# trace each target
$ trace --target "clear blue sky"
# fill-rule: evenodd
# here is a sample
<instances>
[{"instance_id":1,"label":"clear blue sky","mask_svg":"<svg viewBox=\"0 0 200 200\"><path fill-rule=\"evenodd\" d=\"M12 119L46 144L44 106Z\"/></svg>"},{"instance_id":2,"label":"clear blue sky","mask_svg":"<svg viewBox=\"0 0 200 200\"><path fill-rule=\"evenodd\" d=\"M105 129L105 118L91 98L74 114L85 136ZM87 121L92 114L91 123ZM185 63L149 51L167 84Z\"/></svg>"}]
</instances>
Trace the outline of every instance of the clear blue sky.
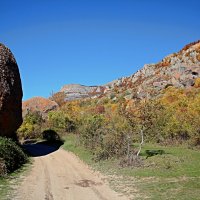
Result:
<instances>
[{"instance_id":1,"label":"clear blue sky","mask_svg":"<svg viewBox=\"0 0 200 200\"><path fill-rule=\"evenodd\" d=\"M123 76L127 76L132 74L139 69L146 63L154 63L159 61L166 55L177 51L186 44L194 41L200 39L200 0L108 0L0 0L0 42L8 46L14 54L18 63L21 75L25 100L34 96L41 96L48 97L52 91L58 91L63 85L71 83L78 83L88 85L97 85L106 83Z\"/></svg>"}]
</instances>

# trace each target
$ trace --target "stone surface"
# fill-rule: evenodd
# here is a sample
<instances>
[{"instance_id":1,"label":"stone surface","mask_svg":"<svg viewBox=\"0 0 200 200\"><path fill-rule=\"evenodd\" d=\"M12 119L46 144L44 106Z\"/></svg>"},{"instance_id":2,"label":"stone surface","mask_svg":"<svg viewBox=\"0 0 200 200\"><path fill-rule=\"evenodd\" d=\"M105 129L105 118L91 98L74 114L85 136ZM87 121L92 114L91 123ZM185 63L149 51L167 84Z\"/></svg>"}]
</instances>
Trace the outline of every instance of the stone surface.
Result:
<instances>
[{"instance_id":1,"label":"stone surface","mask_svg":"<svg viewBox=\"0 0 200 200\"><path fill-rule=\"evenodd\" d=\"M106 86L86 86L78 84L69 84L64 86L63 86L60 91L60 92L64 92L66 96L66 101L68 101L80 99L92 97L97 97L102 94L103 94L106 89Z\"/></svg>"},{"instance_id":2,"label":"stone surface","mask_svg":"<svg viewBox=\"0 0 200 200\"><path fill-rule=\"evenodd\" d=\"M22 92L21 81L18 67L15 59L13 55L9 49L2 44L0 44L0 135L3 136L11 137L15 137L15 132L21 124L22 122L22 97L23 93Z\"/></svg>"}]
</instances>

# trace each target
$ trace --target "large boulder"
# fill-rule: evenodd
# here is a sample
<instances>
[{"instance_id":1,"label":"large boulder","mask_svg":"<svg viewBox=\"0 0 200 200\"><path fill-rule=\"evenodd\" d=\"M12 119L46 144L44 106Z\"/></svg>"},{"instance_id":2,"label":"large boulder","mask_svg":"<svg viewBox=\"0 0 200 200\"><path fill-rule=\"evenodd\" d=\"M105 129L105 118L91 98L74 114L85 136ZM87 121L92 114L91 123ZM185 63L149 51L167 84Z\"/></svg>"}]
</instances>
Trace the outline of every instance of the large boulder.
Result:
<instances>
[{"instance_id":1,"label":"large boulder","mask_svg":"<svg viewBox=\"0 0 200 200\"><path fill-rule=\"evenodd\" d=\"M15 137L15 131L18 129L22 122L22 98L23 94L21 85L21 81L18 67L15 59L13 55L9 49L2 44L0 42L0 136Z\"/></svg>"}]
</instances>

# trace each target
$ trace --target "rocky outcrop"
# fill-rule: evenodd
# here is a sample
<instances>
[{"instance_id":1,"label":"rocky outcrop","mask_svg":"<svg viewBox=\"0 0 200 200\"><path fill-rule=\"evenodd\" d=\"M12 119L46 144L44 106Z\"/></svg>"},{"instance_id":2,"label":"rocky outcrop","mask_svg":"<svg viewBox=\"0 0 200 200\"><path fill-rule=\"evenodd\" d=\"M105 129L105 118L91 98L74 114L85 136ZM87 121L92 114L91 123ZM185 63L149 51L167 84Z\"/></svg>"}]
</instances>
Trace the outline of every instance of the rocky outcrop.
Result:
<instances>
[{"instance_id":1,"label":"rocky outcrop","mask_svg":"<svg viewBox=\"0 0 200 200\"><path fill-rule=\"evenodd\" d=\"M21 124L22 122L22 92L21 81L18 67L15 59L13 55L9 49L2 44L0 44L0 135L3 136L11 137L15 137L15 132Z\"/></svg>"},{"instance_id":2,"label":"rocky outcrop","mask_svg":"<svg viewBox=\"0 0 200 200\"><path fill-rule=\"evenodd\" d=\"M104 93L106 87L102 86L86 86L78 84L70 84L63 86L60 91L60 92L64 92L66 97L65 98L66 101L68 101L80 99L92 97L97 97L102 94Z\"/></svg>"},{"instance_id":3,"label":"rocky outcrop","mask_svg":"<svg viewBox=\"0 0 200 200\"><path fill-rule=\"evenodd\" d=\"M45 118L48 112L54 110L58 108L58 104L55 102L45 98L41 97L34 97L26 101L23 101L22 105L23 115L24 116L29 112L39 112L43 117L44 118Z\"/></svg>"}]
</instances>

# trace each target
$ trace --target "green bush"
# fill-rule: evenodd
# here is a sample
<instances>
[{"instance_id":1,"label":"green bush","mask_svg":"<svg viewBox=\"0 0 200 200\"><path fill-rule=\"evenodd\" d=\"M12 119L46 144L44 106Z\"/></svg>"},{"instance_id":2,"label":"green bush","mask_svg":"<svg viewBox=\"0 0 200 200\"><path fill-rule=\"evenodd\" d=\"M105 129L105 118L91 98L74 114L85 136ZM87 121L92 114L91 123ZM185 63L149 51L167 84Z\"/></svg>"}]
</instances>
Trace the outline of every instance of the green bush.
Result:
<instances>
[{"instance_id":1,"label":"green bush","mask_svg":"<svg viewBox=\"0 0 200 200\"><path fill-rule=\"evenodd\" d=\"M19 145L18 145L13 141L11 139L0 137L0 161L3 161L0 163L5 163L6 171L8 172L12 172L18 168L27 161L27 157Z\"/></svg>"},{"instance_id":2,"label":"green bush","mask_svg":"<svg viewBox=\"0 0 200 200\"><path fill-rule=\"evenodd\" d=\"M42 124L44 121L40 113L38 112L29 112L24 118L23 122L19 129L17 130L17 134L19 139L33 139L40 138L41 136L41 128Z\"/></svg>"},{"instance_id":3,"label":"green bush","mask_svg":"<svg viewBox=\"0 0 200 200\"><path fill-rule=\"evenodd\" d=\"M117 115L112 115L108 118L105 118L105 116L101 114L96 115L92 115L88 114L88 115L83 116L83 118L80 124L79 123L79 127L78 131L80 135L80 141L84 146L92 151L94 155L94 157L96 161L106 159L113 157L119 157L127 155L128 151L128 145L131 145L132 140L131 142L130 136L131 128L126 120L122 117L116 114Z\"/></svg>"},{"instance_id":4,"label":"green bush","mask_svg":"<svg viewBox=\"0 0 200 200\"><path fill-rule=\"evenodd\" d=\"M103 129L98 131L99 134L101 138L101 142L100 145L97 146L95 152L95 160L97 161L106 159L114 157L124 157L127 153L128 140L127 139L127 133L123 132L118 132L116 129L104 128Z\"/></svg>"},{"instance_id":5,"label":"green bush","mask_svg":"<svg viewBox=\"0 0 200 200\"><path fill-rule=\"evenodd\" d=\"M83 145L91 150L94 150L101 142L101 134L99 134L98 130L102 127L104 118L103 117L102 115L90 115L86 116L82 116L82 118L80 122L78 131L80 134L80 138Z\"/></svg>"},{"instance_id":6,"label":"green bush","mask_svg":"<svg viewBox=\"0 0 200 200\"><path fill-rule=\"evenodd\" d=\"M36 111L34 112L28 112L28 113L24 118L24 122L31 124L41 124L43 121L42 115L38 112Z\"/></svg>"},{"instance_id":7,"label":"green bush","mask_svg":"<svg viewBox=\"0 0 200 200\"><path fill-rule=\"evenodd\" d=\"M70 119L69 118L65 112L61 111L52 111L48 113L48 124L49 128L54 129L57 131L62 131L66 132L64 131L70 132L74 130L75 129L75 125L73 121Z\"/></svg>"}]
</instances>

